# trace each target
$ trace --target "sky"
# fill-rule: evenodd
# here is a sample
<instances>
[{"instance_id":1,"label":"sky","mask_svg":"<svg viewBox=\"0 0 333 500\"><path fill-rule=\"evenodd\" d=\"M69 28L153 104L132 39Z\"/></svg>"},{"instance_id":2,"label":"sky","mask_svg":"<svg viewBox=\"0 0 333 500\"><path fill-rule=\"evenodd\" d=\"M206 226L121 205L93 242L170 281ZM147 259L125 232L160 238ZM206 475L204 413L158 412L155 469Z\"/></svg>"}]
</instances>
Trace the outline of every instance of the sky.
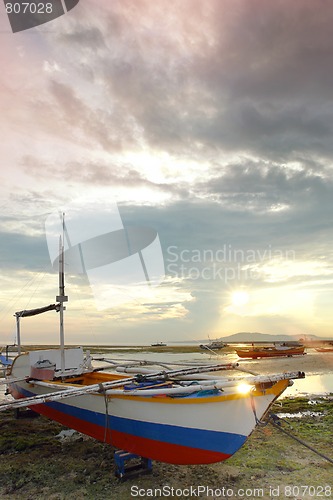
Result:
<instances>
[{"instance_id":1,"label":"sky","mask_svg":"<svg viewBox=\"0 0 333 500\"><path fill-rule=\"evenodd\" d=\"M69 13L46 24L13 34L4 7L0 7L0 106L0 181L0 340L5 343L15 340L14 312L53 303L58 292L58 275L51 261L47 226L50 216L74 206L81 214L82 241L109 231L111 245L113 230L122 238L130 226L151 240L140 241L138 252L115 263L116 274L108 273L99 264L86 275L66 268L66 342L77 344L116 344L185 341L220 337L243 331L332 338L333 242L332 214L333 210L333 64L333 4L327 1L297 0L154 0L82 0ZM58 343L58 319L55 311L22 320L22 343ZM159 278L147 285L145 274L129 282L120 282L130 265L141 267L143 255L148 272L159 264ZM98 297L102 284L107 293L102 302Z\"/></svg>"}]
</instances>

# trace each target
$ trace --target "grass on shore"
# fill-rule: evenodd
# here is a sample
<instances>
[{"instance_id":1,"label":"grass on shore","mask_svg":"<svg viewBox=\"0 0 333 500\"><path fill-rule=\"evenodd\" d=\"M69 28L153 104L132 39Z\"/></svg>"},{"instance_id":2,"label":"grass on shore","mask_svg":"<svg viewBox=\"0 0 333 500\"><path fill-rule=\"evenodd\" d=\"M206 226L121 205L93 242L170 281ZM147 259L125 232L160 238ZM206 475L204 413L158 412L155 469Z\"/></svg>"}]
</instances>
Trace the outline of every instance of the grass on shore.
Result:
<instances>
[{"instance_id":1,"label":"grass on shore","mask_svg":"<svg viewBox=\"0 0 333 500\"><path fill-rule=\"evenodd\" d=\"M152 475L141 476L123 483L116 478L112 455L112 448L79 434L62 440L56 437L64 427L43 417L27 418L29 414L22 412L22 418L14 419L12 410L0 414L0 472L1 476L0 497L25 500L31 499L70 500L115 498L121 500L131 499L131 486L136 485L142 488L161 488L165 485L182 488L204 484L212 488L229 487L235 490L239 488L264 488L268 492L268 488L283 485L292 485L332 486L332 465L270 425L256 429L242 448L231 458L225 462L211 465L191 466L178 466L154 462ZM282 427L332 458L332 448L331 433L333 425L333 398L317 398L316 404L309 404L309 400L304 398L286 399L276 402L272 410L275 413L292 413L305 412L304 416L283 421ZM308 410L317 412L315 418L309 414Z\"/></svg>"}]
</instances>

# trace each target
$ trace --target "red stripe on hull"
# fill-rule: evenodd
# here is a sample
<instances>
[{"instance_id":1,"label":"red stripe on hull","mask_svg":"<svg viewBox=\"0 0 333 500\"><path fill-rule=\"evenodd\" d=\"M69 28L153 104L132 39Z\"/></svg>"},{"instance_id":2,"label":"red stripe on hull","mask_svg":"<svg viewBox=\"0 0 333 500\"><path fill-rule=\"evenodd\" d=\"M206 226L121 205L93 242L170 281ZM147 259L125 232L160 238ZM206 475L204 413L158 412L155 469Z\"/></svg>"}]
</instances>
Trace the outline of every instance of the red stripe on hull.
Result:
<instances>
[{"instance_id":1,"label":"red stripe on hull","mask_svg":"<svg viewBox=\"0 0 333 500\"><path fill-rule=\"evenodd\" d=\"M180 465L199 464L206 464L224 461L232 455L218 452L183 446L154 440L112 430L85 421L58 411L45 405L40 405L34 405L31 409L70 428L74 429L97 440L111 444L116 447L144 457L163 462Z\"/></svg>"},{"instance_id":2,"label":"red stripe on hull","mask_svg":"<svg viewBox=\"0 0 333 500\"><path fill-rule=\"evenodd\" d=\"M117 447L145 457L163 462L180 465L199 464L207 464L224 461L231 456L229 455L212 451L178 445L149 439L122 433L117 431L112 431L112 438L113 444Z\"/></svg>"}]
</instances>

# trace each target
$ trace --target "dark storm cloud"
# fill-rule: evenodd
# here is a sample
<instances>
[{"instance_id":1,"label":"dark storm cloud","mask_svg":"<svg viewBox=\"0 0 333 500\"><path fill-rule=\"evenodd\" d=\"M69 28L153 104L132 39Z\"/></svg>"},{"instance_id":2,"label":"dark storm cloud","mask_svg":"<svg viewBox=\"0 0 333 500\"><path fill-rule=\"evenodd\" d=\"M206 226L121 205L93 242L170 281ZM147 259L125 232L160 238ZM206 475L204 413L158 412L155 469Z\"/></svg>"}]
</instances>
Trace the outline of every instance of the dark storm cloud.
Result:
<instances>
[{"instance_id":1,"label":"dark storm cloud","mask_svg":"<svg viewBox=\"0 0 333 500\"><path fill-rule=\"evenodd\" d=\"M278 161L287 161L299 156L332 156L333 90L332 43L333 4L323 1L317 3L307 0L301 2L254 0L225 0L169 2L161 0L155 3L127 1L98 6L80 17L67 20L62 33L56 35L56 49L64 49L72 72L90 82L104 97L104 106L95 106L89 96L78 92L74 83L61 81L65 75L60 74L50 82L49 90L51 101L40 104L42 116L51 108L58 112L59 134L64 126L65 133L72 138L79 136L82 142L95 143L110 152L127 148L141 147L142 141L155 150L161 149L178 156L194 155L198 160L215 151L239 152Z\"/></svg>"},{"instance_id":2,"label":"dark storm cloud","mask_svg":"<svg viewBox=\"0 0 333 500\"><path fill-rule=\"evenodd\" d=\"M251 203L255 203L255 208L261 211L279 210L285 208L297 213L316 208L316 212L320 209L329 218L333 205L332 197L333 181L329 177L325 179L325 171L320 175L300 164L294 170L283 165L265 162L244 161L215 169L215 175L208 181L196 187L203 190L208 194L217 196L221 202L228 202L230 209L251 209Z\"/></svg>"},{"instance_id":3,"label":"dark storm cloud","mask_svg":"<svg viewBox=\"0 0 333 500\"><path fill-rule=\"evenodd\" d=\"M333 110L306 109L308 106L300 107L281 104L280 108L267 103L243 101L237 102L222 112L218 112L212 121L204 123L198 121L192 126L196 140L204 141L208 147L219 147L228 152L238 152L276 161L292 161L300 155L305 157L313 155L326 156L332 156L332 134Z\"/></svg>"},{"instance_id":4,"label":"dark storm cloud","mask_svg":"<svg viewBox=\"0 0 333 500\"><path fill-rule=\"evenodd\" d=\"M159 58L152 67L151 50L146 55L142 50L145 46L132 47L132 58L125 63L112 66L114 72L104 74L111 86L111 92L128 102L135 117L144 127L147 138L155 143L175 145L181 141L186 148L186 141L204 141L216 146L239 149L250 148L255 152L262 149L276 154L281 148L284 154L305 148L317 152L321 146L331 151L326 142L331 133L332 107L327 100L333 97L332 85L333 79L331 29L333 17L333 7L325 1L316 6L311 2L295 2L281 1L273 4L262 0L252 2L238 1L210 2L210 16L202 21L192 12L188 11L189 21L184 22L189 37L173 44L178 32L164 33L155 39L155 53ZM199 26L207 30L213 41L208 45L204 35L191 47L191 40L196 37ZM184 15L190 3L186 3L179 12ZM181 58L181 49L189 54L187 58ZM139 31L130 36L138 36L137 42L141 41ZM173 65L169 64L171 56L177 62Z\"/></svg>"},{"instance_id":5,"label":"dark storm cloud","mask_svg":"<svg viewBox=\"0 0 333 500\"><path fill-rule=\"evenodd\" d=\"M333 16L333 6L325 1L315 5L311 1L297 2L280 1L275 3L256 0L252 2L243 1L214 3L215 9L214 21L211 27L215 42L212 47L194 60L193 73L202 89L211 96L211 105L217 112L210 121L203 113L201 123L196 121L195 130L207 143L236 151L248 151L255 155L276 158L292 159L297 152L303 152L331 156L333 150L331 145L333 109L331 101L333 94L333 73L331 61L333 54L331 31Z\"/></svg>"},{"instance_id":6,"label":"dark storm cloud","mask_svg":"<svg viewBox=\"0 0 333 500\"><path fill-rule=\"evenodd\" d=\"M322 210L313 204L317 202L307 198L306 193L299 202L297 210L286 210L278 212L244 210L248 203L243 200L243 210L223 209L220 204L208 201L197 201L193 200L181 201L162 207L136 207L124 205L120 209L124 224L142 224L154 228L158 231L165 258L166 265L176 261L172 251L179 255L182 250L211 250L214 254L218 251L225 248L233 250L250 251L258 251L257 257L269 260L274 257L274 251L282 252L285 256L289 251L295 261L314 260L328 263L333 261L333 254L331 242L333 237L333 232L331 220L332 202L329 210ZM195 284L196 289L201 287L199 280ZM209 282L209 286L218 286L218 283ZM182 263L176 260L177 266ZM187 252L186 259L191 255Z\"/></svg>"}]
</instances>

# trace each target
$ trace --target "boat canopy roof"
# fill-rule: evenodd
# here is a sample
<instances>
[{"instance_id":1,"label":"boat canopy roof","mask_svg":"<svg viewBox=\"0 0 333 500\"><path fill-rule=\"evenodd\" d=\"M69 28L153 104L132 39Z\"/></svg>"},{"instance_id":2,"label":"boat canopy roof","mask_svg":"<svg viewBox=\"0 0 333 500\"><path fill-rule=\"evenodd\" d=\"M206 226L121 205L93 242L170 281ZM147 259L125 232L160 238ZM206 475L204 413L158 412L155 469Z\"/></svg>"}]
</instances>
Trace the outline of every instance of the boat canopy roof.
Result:
<instances>
[{"instance_id":1,"label":"boat canopy roof","mask_svg":"<svg viewBox=\"0 0 333 500\"><path fill-rule=\"evenodd\" d=\"M49 305L44 307L28 310L24 310L16 312L15 312L14 316L19 317L27 317L36 315L41 314L48 311L55 310L59 313L60 308L60 304L51 304Z\"/></svg>"}]
</instances>

